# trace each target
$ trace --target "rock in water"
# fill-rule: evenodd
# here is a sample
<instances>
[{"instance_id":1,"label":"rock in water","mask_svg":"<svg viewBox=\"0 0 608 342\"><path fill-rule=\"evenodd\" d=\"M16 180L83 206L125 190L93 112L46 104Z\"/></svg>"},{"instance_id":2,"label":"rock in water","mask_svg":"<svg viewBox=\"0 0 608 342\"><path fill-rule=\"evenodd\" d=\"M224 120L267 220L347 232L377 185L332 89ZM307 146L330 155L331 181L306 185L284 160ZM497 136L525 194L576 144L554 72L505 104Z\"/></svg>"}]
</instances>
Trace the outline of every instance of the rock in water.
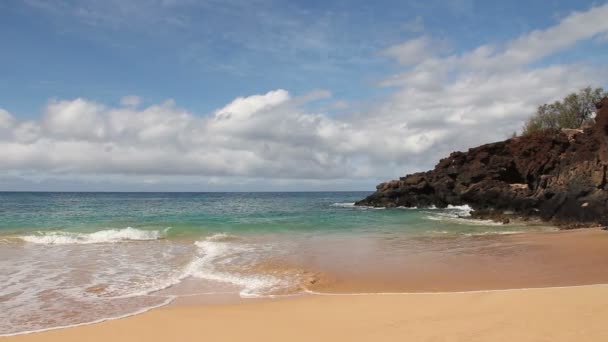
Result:
<instances>
[{"instance_id":1,"label":"rock in water","mask_svg":"<svg viewBox=\"0 0 608 342\"><path fill-rule=\"evenodd\" d=\"M375 193L355 204L382 207L419 207L457 205L469 204L476 212L492 215L506 211L525 217L539 217L544 220L571 226L591 224L608 225L608 193L606 174L608 163L608 98L604 98L597 106L596 124L581 130L549 131L539 132L473 148L466 152L455 152L439 162L433 170L409 175L378 185Z\"/></svg>"}]
</instances>

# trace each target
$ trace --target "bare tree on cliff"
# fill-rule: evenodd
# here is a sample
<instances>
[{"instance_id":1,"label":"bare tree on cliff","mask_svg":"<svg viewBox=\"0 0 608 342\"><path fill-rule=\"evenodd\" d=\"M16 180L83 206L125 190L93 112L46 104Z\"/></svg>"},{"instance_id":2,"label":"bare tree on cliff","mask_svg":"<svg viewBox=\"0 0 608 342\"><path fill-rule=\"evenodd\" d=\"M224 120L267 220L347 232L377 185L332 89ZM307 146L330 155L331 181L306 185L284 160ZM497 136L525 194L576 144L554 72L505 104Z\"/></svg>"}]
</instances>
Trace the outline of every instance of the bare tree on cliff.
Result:
<instances>
[{"instance_id":1,"label":"bare tree on cliff","mask_svg":"<svg viewBox=\"0 0 608 342\"><path fill-rule=\"evenodd\" d=\"M544 104L538 107L536 112L525 124L523 128L523 136L531 133L550 129L573 128L579 128L585 123L591 121L595 110L595 104L608 94L603 88L596 88L586 87L576 93L572 93L567 96L561 101L557 101L551 104Z\"/></svg>"}]
</instances>

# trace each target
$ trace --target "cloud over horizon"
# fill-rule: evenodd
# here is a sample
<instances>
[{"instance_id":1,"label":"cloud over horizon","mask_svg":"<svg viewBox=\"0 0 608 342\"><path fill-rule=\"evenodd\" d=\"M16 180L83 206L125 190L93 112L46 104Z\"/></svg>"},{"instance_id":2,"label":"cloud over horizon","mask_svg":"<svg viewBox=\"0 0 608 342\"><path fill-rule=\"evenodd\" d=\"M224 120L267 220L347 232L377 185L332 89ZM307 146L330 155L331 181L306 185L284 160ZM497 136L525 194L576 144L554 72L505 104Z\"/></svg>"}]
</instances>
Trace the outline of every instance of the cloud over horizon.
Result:
<instances>
[{"instance_id":1,"label":"cloud over horizon","mask_svg":"<svg viewBox=\"0 0 608 342\"><path fill-rule=\"evenodd\" d=\"M336 114L316 102L320 100L332 100L344 107L343 98L334 99L329 91L324 90L295 95L282 88L236 98L211 113L195 113L179 106L172 100L143 106L141 97L125 94L118 105L113 106L82 98L49 100L38 118L24 120L0 107L0 157L4 174L22 178L71 177L96 179L101 175L120 176L122 180L136 182L140 179L157 182L178 176L199 177L210 184L227 183L232 179L300 180L302 185L311 182L322 187L350 180L358 184L367 184L429 168L449 152L503 139L519 128L539 104L555 100L586 85L604 86L608 75L608 65L584 65L574 61L551 61L548 57L587 41L605 39L608 32L608 4L567 15L552 27L528 32L505 42L480 45L462 52L449 52L446 42L424 34L378 52L383 56L395 59L402 71L381 81L379 87L387 87L389 94L368 102L360 110Z\"/></svg>"}]
</instances>

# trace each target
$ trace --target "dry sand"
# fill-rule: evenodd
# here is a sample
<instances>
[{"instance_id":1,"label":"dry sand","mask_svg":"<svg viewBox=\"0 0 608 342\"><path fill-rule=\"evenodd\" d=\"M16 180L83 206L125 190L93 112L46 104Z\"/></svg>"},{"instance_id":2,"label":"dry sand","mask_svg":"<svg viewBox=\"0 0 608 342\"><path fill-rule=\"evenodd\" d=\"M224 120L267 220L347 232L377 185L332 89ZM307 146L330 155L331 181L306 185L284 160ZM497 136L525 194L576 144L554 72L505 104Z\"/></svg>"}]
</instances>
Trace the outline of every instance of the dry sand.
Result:
<instances>
[{"instance_id":1,"label":"dry sand","mask_svg":"<svg viewBox=\"0 0 608 342\"><path fill-rule=\"evenodd\" d=\"M134 341L346 341L566 341L608 341L608 285L578 287L435 294L349 295L309 296L271 300L255 300L239 304L171 306L151 311L138 316L91 325L8 338L7 341L101 341L105 342Z\"/></svg>"}]
</instances>

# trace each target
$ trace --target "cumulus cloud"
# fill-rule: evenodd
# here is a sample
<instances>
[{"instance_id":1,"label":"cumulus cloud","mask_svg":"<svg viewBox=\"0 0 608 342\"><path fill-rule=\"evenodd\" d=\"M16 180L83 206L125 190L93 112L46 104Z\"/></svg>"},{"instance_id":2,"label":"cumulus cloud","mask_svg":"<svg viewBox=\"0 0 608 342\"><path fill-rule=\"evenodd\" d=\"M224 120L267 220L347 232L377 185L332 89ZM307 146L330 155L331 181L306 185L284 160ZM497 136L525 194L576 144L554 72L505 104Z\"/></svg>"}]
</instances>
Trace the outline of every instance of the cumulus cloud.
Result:
<instances>
[{"instance_id":1,"label":"cumulus cloud","mask_svg":"<svg viewBox=\"0 0 608 342\"><path fill-rule=\"evenodd\" d=\"M47 133L52 137L87 140L92 139L98 140L104 138L106 133L105 123L102 117L104 110L102 105L94 103L79 98L72 101L51 101L47 106L42 125Z\"/></svg>"},{"instance_id":2,"label":"cumulus cloud","mask_svg":"<svg viewBox=\"0 0 608 342\"><path fill-rule=\"evenodd\" d=\"M553 100L587 84L602 85L608 75L605 65L593 67L576 64L550 64L542 60L546 57L608 32L608 4L569 15L552 27L531 32L501 44L483 45L464 52L448 54L433 47L433 38L425 36L389 48L383 52L405 66L405 72L387 78L381 84L394 87L391 95L367 105L368 109L336 116L314 107L315 101L331 97L331 92L320 90L297 96L281 88L262 94L240 97L207 115L193 113L180 107L172 100L142 108L138 97L124 97L119 107L112 107L81 98L49 101L40 119L20 121L4 110L0 110L0 158L3 170L93 177L101 175L143 176L156 180L161 177L207 177L212 184L222 183L225 176L240 179L304 180L327 184L342 184L346 180L374 182L430 167L441 157L454 150L502 139L518 128L538 104ZM334 104L344 104L340 99L334 99Z\"/></svg>"},{"instance_id":3,"label":"cumulus cloud","mask_svg":"<svg viewBox=\"0 0 608 342\"><path fill-rule=\"evenodd\" d=\"M438 133L413 132L409 134L400 127L387 127L383 133L364 123L359 124L352 118L332 118L322 113L312 113L303 109L310 102L330 95L326 92L317 91L301 96L292 96L285 90L279 89L263 94L237 98L208 116L199 116L179 107L171 100L141 109L120 107L114 108L83 99L50 101L41 120L20 122L12 130L12 134L0 141L0 157L6 170L48 171L54 173L160 175L184 175L315 179L332 179L356 176L369 176L368 161L372 159L388 161L399 153L416 153L428 148Z\"/></svg>"},{"instance_id":4,"label":"cumulus cloud","mask_svg":"<svg viewBox=\"0 0 608 342\"><path fill-rule=\"evenodd\" d=\"M206 117L200 117L178 107L171 100L139 110L132 108L111 108L88 100L50 101L40 121L24 121L12 128L12 132L0 141L0 158L5 169L59 172L139 174L230 176L253 176L314 178L338 176L328 152L312 150L307 144L316 144L317 131L325 117L298 112L290 95L283 89L260 95L238 98ZM9 122L11 117L2 111L2 122Z\"/></svg>"}]
</instances>

